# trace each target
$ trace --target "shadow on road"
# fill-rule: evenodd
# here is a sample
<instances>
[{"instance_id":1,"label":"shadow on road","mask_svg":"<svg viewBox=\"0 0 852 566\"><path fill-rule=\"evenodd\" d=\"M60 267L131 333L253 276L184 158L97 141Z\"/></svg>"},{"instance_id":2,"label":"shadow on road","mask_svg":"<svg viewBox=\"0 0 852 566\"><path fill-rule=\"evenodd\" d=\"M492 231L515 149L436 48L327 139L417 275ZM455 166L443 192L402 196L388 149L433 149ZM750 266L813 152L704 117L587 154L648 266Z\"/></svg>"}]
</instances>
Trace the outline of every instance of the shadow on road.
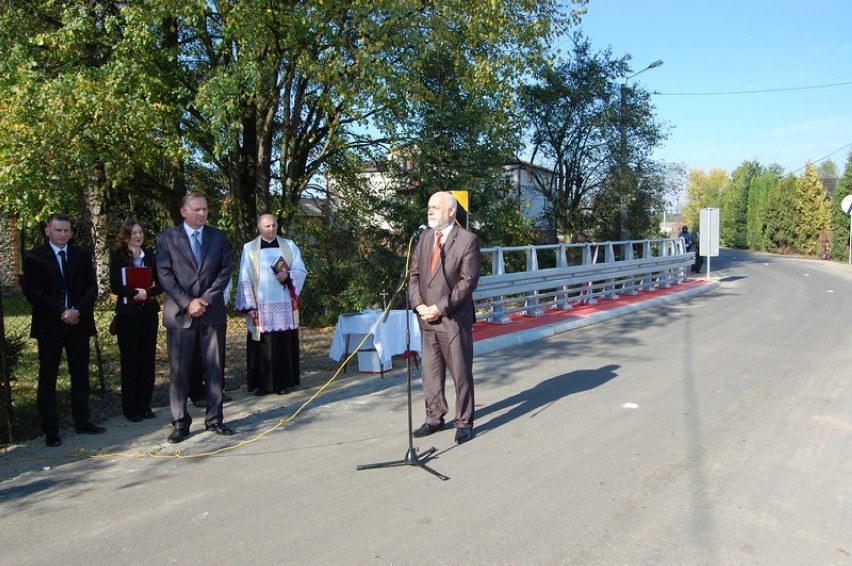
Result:
<instances>
[{"instance_id":1,"label":"shadow on road","mask_svg":"<svg viewBox=\"0 0 852 566\"><path fill-rule=\"evenodd\" d=\"M508 423L524 415L530 415L531 419L560 399L576 393L593 389L606 383L617 376L616 370L621 366L615 364L609 364L598 369L573 371L547 379L530 388L505 399L482 408L476 410L477 428L478 433L483 433ZM482 418L494 413L498 413L507 409L507 411L483 423Z\"/></svg>"}]
</instances>

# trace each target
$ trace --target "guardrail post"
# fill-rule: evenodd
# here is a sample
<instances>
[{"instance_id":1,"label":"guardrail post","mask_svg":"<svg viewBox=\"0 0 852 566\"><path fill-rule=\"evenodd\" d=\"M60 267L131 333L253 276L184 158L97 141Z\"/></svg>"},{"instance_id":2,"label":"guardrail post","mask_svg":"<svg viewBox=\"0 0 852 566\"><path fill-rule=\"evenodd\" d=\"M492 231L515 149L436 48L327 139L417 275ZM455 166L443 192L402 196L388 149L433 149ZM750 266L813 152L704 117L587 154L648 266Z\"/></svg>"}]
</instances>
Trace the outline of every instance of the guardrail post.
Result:
<instances>
[{"instance_id":1,"label":"guardrail post","mask_svg":"<svg viewBox=\"0 0 852 566\"><path fill-rule=\"evenodd\" d=\"M595 251L593 255L591 245L590 243L585 243L583 250L583 265L592 265L597 263L598 250L600 246L599 244L595 244ZM593 295L593 291L591 286L591 282L588 282L580 295L585 297L582 302L591 305L597 304L597 300Z\"/></svg>"},{"instance_id":2,"label":"guardrail post","mask_svg":"<svg viewBox=\"0 0 852 566\"><path fill-rule=\"evenodd\" d=\"M535 290L528 293L525 298L525 316L535 316L533 317L543 316L544 313L539 306L539 290ZM527 272L533 272L538 271L538 262L536 250L534 246L529 246L526 251L527 255Z\"/></svg>"},{"instance_id":3,"label":"guardrail post","mask_svg":"<svg viewBox=\"0 0 852 566\"><path fill-rule=\"evenodd\" d=\"M673 271L669 269L667 269L657 274L657 287L670 288L673 282L676 282ZM664 240L660 242L660 257L672 257L675 251L676 251L674 246L672 246L673 242Z\"/></svg>"},{"instance_id":4,"label":"guardrail post","mask_svg":"<svg viewBox=\"0 0 852 566\"><path fill-rule=\"evenodd\" d=\"M623 283L622 290L624 294L632 296L640 294L636 288L635 276L631 275ZM623 244L624 253L623 254L623 261L631 261L635 259L635 254L632 240Z\"/></svg>"},{"instance_id":5,"label":"guardrail post","mask_svg":"<svg viewBox=\"0 0 852 566\"><path fill-rule=\"evenodd\" d=\"M678 238L677 240L673 240L671 243L675 251L674 253L678 255L684 255L689 252L687 252L683 238ZM682 267L677 270L677 282L680 283L687 279L687 267Z\"/></svg>"},{"instance_id":6,"label":"guardrail post","mask_svg":"<svg viewBox=\"0 0 852 566\"><path fill-rule=\"evenodd\" d=\"M504 303L505 305L505 296L500 296L492 298L491 307L491 314L488 318L489 322L501 324L507 324L511 320L505 312ZM497 248L494 258L494 275L505 275L505 266L503 248Z\"/></svg>"},{"instance_id":7,"label":"guardrail post","mask_svg":"<svg viewBox=\"0 0 852 566\"><path fill-rule=\"evenodd\" d=\"M553 308L557 310L572 310L573 308L570 302L569 295L569 286L563 286L561 291L557 291L554 298L556 302ZM568 254L568 248L564 243L560 243L557 252L557 268L569 267Z\"/></svg>"},{"instance_id":8,"label":"guardrail post","mask_svg":"<svg viewBox=\"0 0 852 566\"><path fill-rule=\"evenodd\" d=\"M665 269L658 275L657 282L658 286L665 288L670 287L673 280L672 276L673 274L670 269ZM660 257L672 257L676 251L671 242L663 240L660 243Z\"/></svg>"},{"instance_id":9,"label":"guardrail post","mask_svg":"<svg viewBox=\"0 0 852 566\"><path fill-rule=\"evenodd\" d=\"M608 279L605 284L604 289L604 297L610 299L617 299L621 296L616 292L614 279ZM615 258L613 242L606 242L605 255L605 263L616 263L616 258Z\"/></svg>"},{"instance_id":10,"label":"guardrail post","mask_svg":"<svg viewBox=\"0 0 852 566\"><path fill-rule=\"evenodd\" d=\"M561 242L558 246L557 256L557 260L556 267L566 267L569 265L568 254L568 246Z\"/></svg>"},{"instance_id":11,"label":"guardrail post","mask_svg":"<svg viewBox=\"0 0 852 566\"><path fill-rule=\"evenodd\" d=\"M654 277L653 273L647 273L643 279L643 289L649 291L656 289L656 285L654 283ZM649 259L653 257L653 252L651 242L650 240L645 240L643 247L643 259Z\"/></svg>"}]
</instances>

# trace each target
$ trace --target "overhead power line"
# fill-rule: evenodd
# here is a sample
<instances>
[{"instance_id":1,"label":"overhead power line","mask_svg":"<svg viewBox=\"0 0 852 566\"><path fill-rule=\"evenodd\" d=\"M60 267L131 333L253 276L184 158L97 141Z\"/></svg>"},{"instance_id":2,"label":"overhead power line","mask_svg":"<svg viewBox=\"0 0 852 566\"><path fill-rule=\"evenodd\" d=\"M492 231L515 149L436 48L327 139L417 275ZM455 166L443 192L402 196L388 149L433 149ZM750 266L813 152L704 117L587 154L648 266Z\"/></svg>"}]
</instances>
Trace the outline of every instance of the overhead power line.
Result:
<instances>
[{"instance_id":1,"label":"overhead power line","mask_svg":"<svg viewBox=\"0 0 852 566\"><path fill-rule=\"evenodd\" d=\"M846 82L798 87L791 87L768 89L741 91L715 92L673 92L669 93L661 92L654 92L653 95L664 96L716 96L733 95L756 94L778 92L784 92L830 88L849 85L852 85L852 80Z\"/></svg>"},{"instance_id":2,"label":"overhead power line","mask_svg":"<svg viewBox=\"0 0 852 566\"><path fill-rule=\"evenodd\" d=\"M852 147L852 142L843 146L820 158L811 163L815 165L829 158L835 154L849 147ZM805 165L791 172L791 174L795 174L799 172L804 170L808 165Z\"/></svg>"}]
</instances>

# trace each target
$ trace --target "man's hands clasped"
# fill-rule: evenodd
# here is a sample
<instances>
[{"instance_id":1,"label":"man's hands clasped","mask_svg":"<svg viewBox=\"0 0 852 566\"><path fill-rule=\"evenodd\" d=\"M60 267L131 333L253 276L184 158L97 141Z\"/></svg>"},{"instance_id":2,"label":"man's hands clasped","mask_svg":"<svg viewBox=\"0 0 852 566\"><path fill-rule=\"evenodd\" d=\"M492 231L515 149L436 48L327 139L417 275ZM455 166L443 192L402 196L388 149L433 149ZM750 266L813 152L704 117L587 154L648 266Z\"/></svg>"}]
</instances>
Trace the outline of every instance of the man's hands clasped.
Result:
<instances>
[{"instance_id":1,"label":"man's hands clasped","mask_svg":"<svg viewBox=\"0 0 852 566\"><path fill-rule=\"evenodd\" d=\"M442 316L440 311L436 305L428 306L424 305L420 305L415 309L422 321L429 322L435 322L439 320Z\"/></svg>"},{"instance_id":2,"label":"man's hands clasped","mask_svg":"<svg viewBox=\"0 0 852 566\"><path fill-rule=\"evenodd\" d=\"M187 314L193 318L197 318L203 316L206 312L209 303L201 298L194 298L190 303L187 309Z\"/></svg>"}]
</instances>

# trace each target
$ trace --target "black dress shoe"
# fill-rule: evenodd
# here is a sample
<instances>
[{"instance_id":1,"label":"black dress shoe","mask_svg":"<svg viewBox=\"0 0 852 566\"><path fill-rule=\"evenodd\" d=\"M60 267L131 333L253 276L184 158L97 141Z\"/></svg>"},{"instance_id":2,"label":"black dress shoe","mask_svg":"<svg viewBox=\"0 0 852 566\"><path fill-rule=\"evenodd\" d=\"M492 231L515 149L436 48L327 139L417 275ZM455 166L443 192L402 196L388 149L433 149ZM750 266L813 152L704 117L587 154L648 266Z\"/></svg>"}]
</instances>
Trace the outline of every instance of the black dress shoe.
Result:
<instances>
[{"instance_id":1,"label":"black dress shoe","mask_svg":"<svg viewBox=\"0 0 852 566\"><path fill-rule=\"evenodd\" d=\"M61 446L62 442L58 434L50 434L46 436L45 442L47 447L56 447Z\"/></svg>"},{"instance_id":2,"label":"black dress shoe","mask_svg":"<svg viewBox=\"0 0 852 566\"><path fill-rule=\"evenodd\" d=\"M212 431L219 435L225 436L229 436L234 434L233 430L223 423L216 423L218 424L207 425L206 428L207 431Z\"/></svg>"},{"instance_id":3,"label":"black dress shoe","mask_svg":"<svg viewBox=\"0 0 852 566\"><path fill-rule=\"evenodd\" d=\"M204 408L206 407L206 399L198 399L193 401L192 402L192 403L195 407Z\"/></svg>"},{"instance_id":4,"label":"black dress shoe","mask_svg":"<svg viewBox=\"0 0 852 566\"><path fill-rule=\"evenodd\" d=\"M189 436L189 431L185 429L175 427L172 432L167 439L169 443L179 443Z\"/></svg>"},{"instance_id":5,"label":"black dress shoe","mask_svg":"<svg viewBox=\"0 0 852 566\"><path fill-rule=\"evenodd\" d=\"M144 419L155 419L156 417L155 413L153 411L149 410L145 412L140 416Z\"/></svg>"},{"instance_id":6,"label":"black dress shoe","mask_svg":"<svg viewBox=\"0 0 852 566\"><path fill-rule=\"evenodd\" d=\"M441 430L444 427L424 423L422 426L413 432L413 436L419 438L425 437L430 435Z\"/></svg>"},{"instance_id":7,"label":"black dress shoe","mask_svg":"<svg viewBox=\"0 0 852 566\"><path fill-rule=\"evenodd\" d=\"M132 416L126 416L127 420L134 423L138 423L143 421L143 417L140 415L136 415Z\"/></svg>"},{"instance_id":8,"label":"black dress shoe","mask_svg":"<svg viewBox=\"0 0 852 566\"><path fill-rule=\"evenodd\" d=\"M457 428L455 435L455 441L458 445L468 441L473 438L474 434L472 428Z\"/></svg>"},{"instance_id":9,"label":"black dress shoe","mask_svg":"<svg viewBox=\"0 0 852 566\"><path fill-rule=\"evenodd\" d=\"M264 389L256 389L254 393L255 396L264 396L269 394L269 391L268 391Z\"/></svg>"},{"instance_id":10,"label":"black dress shoe","mask_svg":"<svg viewBox=\"0 0 852 566\"><path fill-rule=\"evenodd\" d=\"M80 434L101 434L107 431L105 428L97 426L91 423L86 422L79 425L75 425L75 431Z\"/></svg>"}]
</instances>

